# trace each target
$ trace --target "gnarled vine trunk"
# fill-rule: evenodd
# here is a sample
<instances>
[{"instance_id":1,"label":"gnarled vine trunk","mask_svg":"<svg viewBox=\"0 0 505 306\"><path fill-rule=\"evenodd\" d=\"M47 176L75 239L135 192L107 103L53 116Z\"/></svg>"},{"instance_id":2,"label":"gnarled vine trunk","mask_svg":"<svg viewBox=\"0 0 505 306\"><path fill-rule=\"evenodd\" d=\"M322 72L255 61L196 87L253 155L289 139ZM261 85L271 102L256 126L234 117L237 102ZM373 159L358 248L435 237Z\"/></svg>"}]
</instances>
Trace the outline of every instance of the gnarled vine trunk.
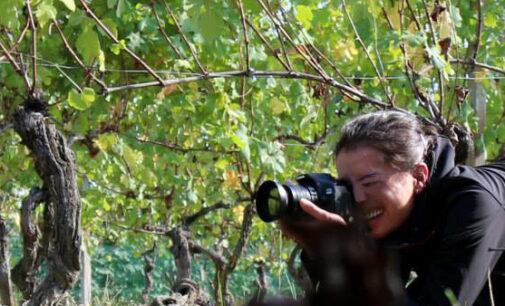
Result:
<instances>
[{"instance_id":1,"label":"gnarled vine trunk","mask_svg":"<svg viewBox=\"0 0 505 306\"><path fill-rule=\"evenodd\" d=\"M0 215L0 304L9 306L14 305L14 301L11 288L10 275L9 261L8 242L8 229L4 218Z\"/></svg>"},{"instance_id":2,"label":"gnarled vine trunk","mask_svg":"<svg viewBox=\"0 0 505 306\"><path fill-rule=\"evenodd\" d=\"M46 191L44 225L44 244L47 244L46 255L48 262L48 275L35 290L27 305L52 305L74 286L78 279L80 268L80 248L81 244L80 221L81 208L80 197L77 186L73 153L67 146L64 138L49 121L46 105L41 99L34 99L28 98L23 108L19 107L14 114L14 129L20 136L23 142L30 150L34 160L36 170L44 183L44 190Z\"/></svg>"}]
</instances>

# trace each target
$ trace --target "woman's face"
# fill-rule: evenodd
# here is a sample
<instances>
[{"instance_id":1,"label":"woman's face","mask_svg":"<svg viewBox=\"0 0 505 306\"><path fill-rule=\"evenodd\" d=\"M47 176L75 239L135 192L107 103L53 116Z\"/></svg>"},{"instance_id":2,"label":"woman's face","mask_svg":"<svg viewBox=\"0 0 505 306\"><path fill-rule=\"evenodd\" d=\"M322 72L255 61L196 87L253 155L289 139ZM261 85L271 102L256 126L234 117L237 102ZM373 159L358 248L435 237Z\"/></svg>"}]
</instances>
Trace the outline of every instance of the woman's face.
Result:
<instances>
[{"instance_id":1,"label":"woman's face","mask_svg":"<svg viewBox=\"0 0 505 306\"><path fill-rule=\"evenodd\" d=\"M338 172L340 178L348 180L352 183L354 196L359 207L363 210L373 238L383 238L392 232L405 222L412 210L414 203L414 191L418 181L412 174L412 172L399 170L385 161L383 153L373 148L365 146L361 146L350 150L343 149L338 155L336 161L336 165Z\"/></svg>"}]
</instances>

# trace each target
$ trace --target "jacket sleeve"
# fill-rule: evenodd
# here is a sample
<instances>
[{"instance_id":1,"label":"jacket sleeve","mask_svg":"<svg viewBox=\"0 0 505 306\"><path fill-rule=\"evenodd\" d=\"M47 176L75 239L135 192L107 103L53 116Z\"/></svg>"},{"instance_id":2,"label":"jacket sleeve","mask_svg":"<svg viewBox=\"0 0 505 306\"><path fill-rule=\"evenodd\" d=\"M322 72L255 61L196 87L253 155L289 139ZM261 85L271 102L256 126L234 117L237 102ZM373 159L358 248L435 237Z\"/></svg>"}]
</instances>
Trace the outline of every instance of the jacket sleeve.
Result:
<instances>
[{"instance_id":1,"label":"jacket sleeve","mask_svg":"<svg viewBox=\"0 0 505 306\"><path fill-rule=\"evenodd\" d=\"M445 202L447 209L447 218L441 229L442 237L440 241L434 248L429 257L425 259L425 265L418 277L407 287L407 295L409 299L409 305L451 305L447 296L448 288L455 295L461 305L473 305L487 281L488 271L493 268L501 253L490 251L490 248L503 247L505 243L505 211L495 196L473 184L458 191Z\"/></svg>"}]
</instances>

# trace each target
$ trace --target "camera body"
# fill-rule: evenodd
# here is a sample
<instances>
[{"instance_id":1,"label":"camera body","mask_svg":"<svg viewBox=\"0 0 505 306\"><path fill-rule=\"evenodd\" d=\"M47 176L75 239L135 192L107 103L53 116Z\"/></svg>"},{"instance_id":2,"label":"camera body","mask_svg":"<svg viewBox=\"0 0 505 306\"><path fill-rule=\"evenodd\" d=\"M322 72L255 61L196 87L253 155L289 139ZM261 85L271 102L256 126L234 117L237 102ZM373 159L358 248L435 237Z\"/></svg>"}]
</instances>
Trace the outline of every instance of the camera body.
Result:
<instances>
[{"instance_id":1,"label":"camera body","mask_svg":"<svg viewBox=\"0 0 505 306\"><path fill-rule=\"evenodd\" d=\"M292 221L307 219L308 215L300 209L299 202L302 199L307 199L326 211L338 214L348 221L351 217L353 212L354 200L350 184L346 181L333 178L329 173L310 173L301 175L296 178L298 185L284 184L280 184L274 181L265 181L259 188L256 197L256 206L258 214L263 221L270 222L277 220L281 218Z\"/></svg>"}]
</instances>

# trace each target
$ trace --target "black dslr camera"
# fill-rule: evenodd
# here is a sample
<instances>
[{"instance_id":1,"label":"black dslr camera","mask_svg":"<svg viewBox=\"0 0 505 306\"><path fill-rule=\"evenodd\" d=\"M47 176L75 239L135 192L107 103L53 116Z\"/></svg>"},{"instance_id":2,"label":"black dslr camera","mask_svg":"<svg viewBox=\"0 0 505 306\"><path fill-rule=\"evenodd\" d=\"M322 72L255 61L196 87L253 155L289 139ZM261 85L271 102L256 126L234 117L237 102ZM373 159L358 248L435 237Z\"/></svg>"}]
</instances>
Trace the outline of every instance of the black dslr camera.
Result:
<instances>
[{"instance_id":1,"label":"black dslr camera","mask_svg":"<svg viewBox=\"0 0 505 306\"><path fill-rule=\"evenodd\" d=\"M294 185L280 184L274 181L265 181L259 188L256 197L256 207L259 217L265 222L271 222L281 218L284 218L291 221L296 221L305 219L309 216L300 208L299 203L300 199L305 199L309 200L324 210L338 214L343 217L346 221L350 221L354 204L354 200L350 184L346 181L333 178L330 174L324 173L308 173L295 178L299 185Z\"/></svg>"}]
</instances>

